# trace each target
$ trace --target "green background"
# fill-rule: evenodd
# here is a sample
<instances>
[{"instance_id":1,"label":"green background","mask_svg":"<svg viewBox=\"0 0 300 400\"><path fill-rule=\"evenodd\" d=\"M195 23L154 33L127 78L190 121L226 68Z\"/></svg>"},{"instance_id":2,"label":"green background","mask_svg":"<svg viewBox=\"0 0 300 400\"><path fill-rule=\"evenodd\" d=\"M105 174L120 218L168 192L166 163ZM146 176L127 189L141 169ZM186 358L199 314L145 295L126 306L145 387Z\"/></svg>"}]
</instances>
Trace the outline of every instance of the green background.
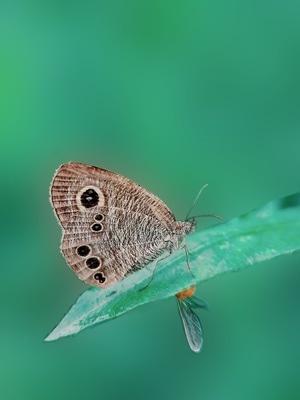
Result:
<instances>
[{"instance_id":1,"label":"green background","mask_svg":"<svg viewBox=\"0 0 300 400\"><path fill-rule=\"evenodd\" d=\"M270 200L299 190L300 142L300 3L295 1L166 1L15 1L1 2L0 21L0 64L1 262L0 397L4 399L182 399L299 399L300 343L300 283L299 254L279 258L244 271L211 280L198 288L198 293L210 304L210 311L200 313L206 341L200 355L192 354L186 344L174 299L148 304L110 322L57 342L45 343L44 338L87 286L76 278L59 253L60 230L48 201L49 186L55 169L65 161L80 161L100 166L130 177L162 198L181 220L198 190L204 183L209 183L194 213L218 213L227 219L257 207ZM212 221L199 220L199 230Z\"/></svg>"}]
</instances>

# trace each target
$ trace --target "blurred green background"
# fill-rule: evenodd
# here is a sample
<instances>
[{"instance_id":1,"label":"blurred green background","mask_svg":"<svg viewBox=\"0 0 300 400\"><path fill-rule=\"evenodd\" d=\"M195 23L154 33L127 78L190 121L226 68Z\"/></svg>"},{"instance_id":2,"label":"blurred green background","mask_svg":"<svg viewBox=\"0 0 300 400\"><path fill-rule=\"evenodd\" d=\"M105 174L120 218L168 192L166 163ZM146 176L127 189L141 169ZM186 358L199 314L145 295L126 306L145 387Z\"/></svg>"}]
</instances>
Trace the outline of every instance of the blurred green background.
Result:
<instances>
[{"instance_id":1,"label":"blurred green background","mask_svg":"<svg viewBox=\"0 0 300 400\"><path fill-rule=\"evenodd\" d=\"M119 318L73 337L49 344L42 341L87 286L75 276L59 253L61 231L55 219L48 200L49 186L55 169L65 161L79 161L101 166L129 177L155 193L167 203L179 219L183 219L199 187L208 182L210 187L202 194L195 213L219 213L227 219L259 206L270 200L299 190L300 142L300 3L295 1L169 1L35 1L5 1L1 2L0 23L1 243L1 316L0 399L6 399L182 399L299 399L300 343L300 283L299 254L283 257L238 273L217 278L202 285L197 292L210 304L210 311L201 314L205 337L203 351L198 355L191 353L186 343L174 299L148 304ZM214 221L200 220L199 229Z\"/></svg>"}]
</instances>

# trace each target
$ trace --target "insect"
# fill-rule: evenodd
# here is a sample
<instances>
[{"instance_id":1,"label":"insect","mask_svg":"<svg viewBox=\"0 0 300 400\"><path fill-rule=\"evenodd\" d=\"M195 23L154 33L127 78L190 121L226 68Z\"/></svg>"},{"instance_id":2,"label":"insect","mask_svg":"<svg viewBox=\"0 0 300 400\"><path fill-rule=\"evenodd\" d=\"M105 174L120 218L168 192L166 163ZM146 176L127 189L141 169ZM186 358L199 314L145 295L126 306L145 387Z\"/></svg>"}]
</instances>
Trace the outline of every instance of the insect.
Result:
<instances>
[{"instance_id":1,"label":"insect","mask_svg":"<svg viewBox=\"0 0 300 400\"><path fill-rule=\"evenodd\" d=\"M183 221L176 221L172 212L158 197L127 178L107 170L77 162L69 162L59 167L54 176L50 190L50 199L56 215L63 231L61 246L62 253L68 264L74 271L80 279L94 286L106 288L122 280L129 274L143 267L166 251L171 252L179 248L186 234L193 232L195 228L195 219ZM197 323L196 315L192 310L192 303L189 296L183 297L178 294L180 313L189 344L194 351L199 351L202 343L202 332L200 322Z\"/></svg>"},{"instance_id":2,"label":"insect","mask_svg":"<svg viewBox=\"0 0 300 400\"><path fill-rule=\"evenodd\" d=\"M201 350L203 342L202 326L200 320L198 316L193 310L195 308L202 308L207 309L206 303L202 300L194 296L197 287L193 286L177 294L179 313L182 321L186 337L191 350L197 353Z\"/></svg>"},{"instance_id":3,"label":"insect","mask_svg":"<svg viewBox=\"0 0 300 400\"><path fill-rule=\"evenodd\" d=\"M92 285L103 288L110 286L136 270L143 267L156 258L166 250L170 252L178 249L185 235L194 231L195 222L178 222L169 208L156 196L132 181L118 174L99 168L79 163L71 162L61 166L56 172L51 187L51 200L54 210L63 230L61 250L68 264L72 268L79 278Z\"/></svg>"}]
</instances>

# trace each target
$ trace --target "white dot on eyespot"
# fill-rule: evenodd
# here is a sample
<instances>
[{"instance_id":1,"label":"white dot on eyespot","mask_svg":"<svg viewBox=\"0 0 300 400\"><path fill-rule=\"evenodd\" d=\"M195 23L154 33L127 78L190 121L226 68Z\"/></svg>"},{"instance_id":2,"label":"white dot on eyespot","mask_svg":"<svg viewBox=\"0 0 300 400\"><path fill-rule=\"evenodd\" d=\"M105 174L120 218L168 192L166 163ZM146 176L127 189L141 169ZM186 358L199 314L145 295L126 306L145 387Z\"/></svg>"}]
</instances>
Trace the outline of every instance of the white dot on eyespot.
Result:
<instances>
[{"instance_id":1,"label":"white dot on eyespot","mask_svg":"<svg viewBox=\"0 0 300 400\"><path fill-rule=\"evenodd\" d=\"M87 195L86 195L89 190L96 192L96 193L98 197L97 202L94 206L101 207L105 205L105 197L103 192L98 187L91 185L87 185L85 186L79 190L76 196L76 203L78 207L81 211L85 211L90 208L82 204L82 196L85 196L85 199L88 203L93 198ZM93 206L91 206L92 210Z\"/></svg>"}]
</instances>

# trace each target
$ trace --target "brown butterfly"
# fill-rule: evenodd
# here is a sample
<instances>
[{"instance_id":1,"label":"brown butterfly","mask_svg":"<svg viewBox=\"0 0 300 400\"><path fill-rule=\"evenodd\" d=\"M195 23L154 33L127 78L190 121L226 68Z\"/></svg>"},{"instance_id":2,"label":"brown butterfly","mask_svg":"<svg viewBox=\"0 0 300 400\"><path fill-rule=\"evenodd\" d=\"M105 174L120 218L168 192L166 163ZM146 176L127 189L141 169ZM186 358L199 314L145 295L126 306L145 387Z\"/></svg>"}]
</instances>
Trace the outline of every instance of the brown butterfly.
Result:
<instances>
[{"instance_id":1,"label":"brown butterfly","mask_svg":"<svg viewBox=\"0 0 300 400\"><path fill-rule=\"evenodd\" d=\"M166 250L171 252L179 247L185 235L195 230L195 222L178 222L168 207L156 196L132 181L118 174L99 168L76 162L71 162L61 166L55 174L51 187L51 202L63 230L61 250L68 264L74 271L80 279L92 285L105 288L123 279L128 274L148 264Z\"/></svg>"},{"instance_id":2,"label":"brown butterfly","mask_svg":"<svg viewBox=\"0 0 300 400\"><path fill-rule=\"evenodd\" d=\"M108 287L125 278L129 274L145 266L151 261L155 259L166 250L171 252L179 248L185 235L195 231L195 220L182 222L176 221L172 212L160 199L153 194L132 181L118 174L97 167L75 162L70 162L61 166L55 173L50 190L51 200L55 213L62 227L63 231L61 250L68 264L74 271L80 279L92 285L102 288ZM200 351L202 344L202 331L199 319L192 309L196 307L204 307L203 302L191 297L195 291L194 287L177 295L179 308L185 331L191 349L196 352Z\"/></svg>"}]
</instances>

